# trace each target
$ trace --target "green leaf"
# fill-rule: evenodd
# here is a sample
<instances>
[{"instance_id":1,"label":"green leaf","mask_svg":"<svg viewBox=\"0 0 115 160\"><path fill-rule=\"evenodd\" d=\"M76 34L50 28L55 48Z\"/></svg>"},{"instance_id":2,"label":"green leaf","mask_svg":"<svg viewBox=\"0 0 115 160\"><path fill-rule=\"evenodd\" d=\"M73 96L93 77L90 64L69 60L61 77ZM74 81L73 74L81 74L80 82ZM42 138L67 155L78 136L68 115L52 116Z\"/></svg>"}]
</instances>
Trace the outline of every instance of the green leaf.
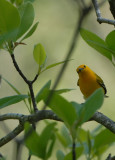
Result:
<instances>
[{"instance_id":1,"label":"green leaf","mask_svg":"<svg viewBox=\"0 0 115 160\"><path fill-rule=\"evenodd\" d=\"M114 30L108 34L105 41L107 44L109 48L113 50L113 54L115 57L115 30Z\"/></svg>"},{"instance_id":2,"label":"green leaf","mask_svg":"<svg viewBox=\"0 0 115 160\"><path fill-rule=\"evenodd\" d=\"M82 155L83 151L83 147L76 147L76 157L77 159ZM65 160L73 160L72 155L72 151L66 155L64 159Z\"/></svg>"},{"instance_id":3,"label":"green leaf","mask_svg":"<svg viewBox=\"0 0 115 160\"><path fill-rule=\"evenodd\" d=\"M5 107L19 102L25 99L25 98L29 98L28 97L27 95L14 95L16 96L12 96L1 98L0 101L0 109Z\"/></svg>"},{"instance_id":4,"label":"green leaf","mask_svg":"<svg viewBox=\"0 0 115 160\"><path fill-rule=\"evenodd\" d=\"M62 64L69 61L73 60L74 59L70 59L70 60L58 62L59 63L55 63L48 66L43 70L41 71L43 72L58 65Z\"/></svg>"},{"instance_id":5,"label":"green leaf","mask_svg":"<svg viewBox=\"0 0 115 160\"><path fill-rule=\"evenodd\" d=\"M82 109L80 110L81 114L80 112L81 116L80 123L82 124L84 122L88 121L93 115L96 111L98 109L102 106L104 98L104 95L102 89L100 88L101 89L97 89L86 101L82 106Z\"/></svg>"},{"instance_id":6,"label":"green leaf","mask_svg":"<svg viewBox=\"0 0 115 160\"><path fill-rule=\"evenodd\" d=\"M96 156L102 158L102 156L106 151L107 150L109 149L109 146L107 145L104 146L100 148L96 148L98 149L94 151L94 156Z\"/></svg>"},{"instance_id":7,"label":"green leaf","mask_svg":"<svg viewBox=\"0 0 115 160\"><path fill-rule=\"evenodd\" d=\"M69 130L67 129L65 125L64 124L61 128L61 134L60 132L56 132L57 137L60 142L64 147L65 148L69 146L71 143L72 145L72 138L71 138Z\"/></svg>"},{"instance_id":8,"label":"green leaf","mask_svg":"<svg viewBox=\"0 0 115 160\"><path fill-rule=\"evenodd\" d=\"M51 80L49 80L40 90L37 94L36 97L36 102L38 103L42 100L46 99L48 95L47 93L47 89L50 89L51 84ZM55 93L60 94L71 91L72 90L74 89L61 89L59 90L55 90L53 91L52 89L53 93Z\"/></svg>"},{"instance_id":9,"label":"green leaf","mask_svg":"<svg viewBox=\"0 0 115 160\"><path fill-rule=\"evenodd\" d=\"M34 2L36 0L24 0L24 2Z\"/></svg>"},{"instance_id":10,"label":"green leaf","mask_svg":"<svg viewBox=\"0 0 115 160\"><path fill-rule=\"evenodd\" d=\"M37 27L39 22L35 23L28 33L22 38L21 42L26 39L30 37L35 31Z\"/></svg>"},{"instance_id":11,"label":"green leaf","mask_svg":"<svg viewBox=\"0 0 115 160\"><path fill-rule=\"evenodd\" d=\"M11 3L14 3L16 1L14 0L10 0Z\"/></svg>"},{"instance_id":12,"label":"green leaf","mask_svg":"<svg viewBox=\"0 0 115 160\"><path fill-rule=\"evenodd\" d=\"M7 80L6 79L2 77L2 78L14 91L19 95L21 95L20 91L13 85ZM27 104L25 99L23 100L25 104L29 111L30 111ZM28 99L31 97L27 96L30 97Z\"/></svg>"},{"instance_id":13,"label":"green leaf","mask_svg":"<svg viewBox=\"0 0 115 160\"><path fill-rule=\"evenodd\" d=\"M0 46L6 39L6 41L13 40L16 36L18 27L19 27L20 22L20 18L17 8L12 5L12 4L5 0L0 0Z\"/></svg>"},{"instance_id":14,"label":"green leaf","mask_svg":"<svg viewBox=\"0 0 115 160\"><path fill-rule=\"evenodd\" d=\"M46 157L49 158L51 156L53 149L56 139L56 135L55 137L54 133L51 137L50 141L51 141L48 149Z\"/></svg>"},{"instance_id":15,"label":"green leaf","mask_svg":"<svg viewBox=\"0 0 115 160\"><path fill-rule=\"evenodd\" d=\"M26 136L25 140L25 144L28 149L29 149L30 153L37 156L42 157L42 155L41 150L38 150L39 144L39 136L33 129L30 125L29 123L25 123L24 127L25 129L25 138Z\"/></svg>"},{"instance_id":16,"label":"green leaf","mask_svg":"<svg viewBox=\"0 0 115 160\"><path fill-rule=\"evenodd\" d=\"M91 132L87 131L87 140L88 148L88 152L89 156L90 156L92 148L92 143L90 133Z\"/></svg>"},{"instance_id":17,"label":"green leaf","mask_svg":"<svg viewBox=\"0 0 115 160\"><path fill-rule=\"evenodd\" d=\"M88 45L89 45L93 48L95 49L103 55L107 57L108 59L112 61L112 51L106 44L104 40L103 40L95 34L89 31L82 28L80 31L80 33L82 37Z\"/></svg>"},{"instance_id":18,"label":"green leaf","mask_svg":"<svg viewBox=\"0 0 115 160\"><path fill-rule=\"evenodd\" d=\"M35 100L36 98L36 101L37 103L46 98L47 95L46 90L46 89L50 89L51 84L51 80L49 80L40 90L37 94Z\"/></svg>"},{"instance_id":19,"label":"green leaf","mask_svg":"<svg viewBox=\"0 0 115 160\"><path fill-rule=\"evenodd\" d=\"M37 64L41 67L42 67L42 66L45 62L46 58L46 54L44 49L42 45L39 43L40 44L35 45L33 53L34 58Z\"/></svg>"},{"instance_id":20,"label":"green leaf","mask_svg":"<svg viewBox=\"0 0 115 160\"><path fill-rule=\"evenodd\" d=\"M78 104L77 102L71 102L71 103L75 109L78 116L80 119L81 113L82 112L80 112L82 108L82 104Z\"/></svg>"},{"instance_id":21,"label":"green leaf","mask_svg":"<svg viewBox=\"0 0 115 160\"><path fill-rule=\"evenodd\" d=\"M54 133L53 134L56 123L50 123L50 124L46 126L44 130L42 132L40 136L39 142L39 146L42 151L42 158L49 158L47 156L51 155L49 154L49 150L47 153L47 149L48 150L51 148L48 149L47 147L49 143L49 140L52 140L52 137ZM54 141L56 140L54 139L53 139ZM49 147L51 147L50 145ZM53 149L52 147L51 149Z\"/></svg>"},{"instance_id":22,"label":"green leaf","mask_svg":"<svg viewBox=\"0 0 115 160\"><path fill-rule=\"evenodd\" d=\"M68 147L68 145L64 136L58 132L57 131L56 135L59 141L64 147L64 148Z\"/></svg>"},{"instance_id":23,"label":"green leaf","mask_svg":"<svg viewBox=\"0 0 115 160\"><path fill-rule=\"evenodd\" d=\"M12 85L9 81L2 77L2 78L14 91L19 95L21 95L21 93L15 88L16 87Z\"/></svg>"},{"instance_id":24,"label":"green leaf","mask_svg":"<svg viewBox=\"0 0 115 160\"><path fill-rule=\"evenodd\" d=\"M115 143L115 134L114 134L110 131L107 129L105 129L99 133L95 138L94 145L94 149L98 150L100 148L106 145L109 145L113 143L114 141Z\"/></svg>"},{"instance_id":25,"label":"green leaf","mask_svg":"<svg viewBox=\"0 0 115 160\"><path fill-rule=\"evenodd\" d=\"M33 22L34 18L34 9L31 3L25 3L19 7L19 11L21 19L21 21L18 31L16 40L17 39L19 39L23 34L24 36L25 31L26 33L27 31L31 26Z\"/></svg>"},{"instance_id":26,"label":"green leaf","mask_svg":"<svg viewBox=\"0 0 115 160\"><path fill-rule=\"evenodd\" d=\"M33 130L30 136L27 137L25 142L26 144L26 145L32 154L43 159L44 159L48 156L49 156L52 151L53 148L51 148L53 144L51 142L51 145L50 145L47 153L47 147L49 143L50 140L54 140L55 142L55 139L52 139L52 137L55 125L56 125L56 123L52 123L48 125L47 125L43 131L42 132L40 136L38 136L38 134ZM26 134L28 133L26 128Z\"/></svg>"},{"instance_id":27,"label":"green leaf","mask_svg":"<svg viewBox=\"0 0 115 160\"><path fill-rule=\"evenodd\" d=\"M56 154L57 160L64 160L65 155L64 154L61 150L58 150Z\"/></svg>"},{"instance_id":28,"label":"green leaf","mask_svg":"<svg viewBox=\"0 0 115 160\"><path fill-rule=\"evenodd\" d=\"M70 135L69 131L64 124L61 129L61 134L65 139L65 140L68 147L71 143L72 145L72 139Z\"/></svg>"},{"instance_id":29,"label":"green leaf","mask_svg":"<svg viewBox=\"0 0 115 160\"><path fill-rule=\"evenodd\" d=\"M23 0L15 0L15 2L17 6L18 7L23 4Z\"/></svg>"},{"instance_id":30,"label":"green leaf","mask_svg":"<svg viewBox=\"0 0 115 160\"><path fill-rule=\"evenodd\" d=\"M72 128L73 125L77 118L77 115L75 110L71 103L69 102L61 96L53 92L53 93L50 92L52 91L48 91L48 96L50 93L50 95L52 94L52 96L49 103L49 99L48 102L46 98L45 102L47 106L48 105L60 118L64 121L68 128ZM49 97L50 96L46 97L49 98Z\"/></svg>"},{"instance_id":31,"label":"green leaf","mask_svg":"<svg viewBox=\"0 0 115 160\"><path fill-rule=\"evenodd\" d=\"M91 135L95 136L102 130L103 126L104 125L99 124L96 128L93 128L95 129L91 131Z\"/></svg>"},{"instance_id":32,"label":"green leaf","mask_svg":"<svg viewBox=\"0 0 115 160\"><path fill-rule=\"evenodd\" d=\"M87 141L87 135L88 137L87 132L87 131L80 127L78 129L77 127L77 132L78 140L80 143L83 142Z\"/></svg>"},{"instance_id":33,"label":"green leaf","mask_svg":"<svg viewBox=\"0 0 115 160\"><path fill-rule=\"evenodd\" d=\"M68 92L72 90L75 90L73 89L58 89L60 90L55 90L56 95L57 94L60 94Z\"/></svg>"}]
</instances>

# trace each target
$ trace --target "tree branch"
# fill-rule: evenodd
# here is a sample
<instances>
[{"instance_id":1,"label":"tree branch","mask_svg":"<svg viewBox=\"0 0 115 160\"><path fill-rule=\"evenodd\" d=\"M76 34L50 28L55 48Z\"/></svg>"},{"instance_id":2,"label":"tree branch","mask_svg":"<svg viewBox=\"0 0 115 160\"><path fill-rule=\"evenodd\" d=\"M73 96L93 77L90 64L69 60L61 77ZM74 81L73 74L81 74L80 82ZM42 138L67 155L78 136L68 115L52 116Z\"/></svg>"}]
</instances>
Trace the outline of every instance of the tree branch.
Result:
<instances>
[{"instance_id":1,"label":"tree branch","mask_svg":"<svg viewBox=\"0 0 115 160\"><path fill-rule=\"evenodd\" d=\"M115 122L113 121L109 118L103 114L99 112L96 112L90 120L93 120L101 124L107 128L108 129L115 134Z\"/></svg>"},{"instance_id":2,"label":"tree branch","mask_svg":"<svg viewBox=\"0 0 115 160\"><path fill-rule=\"evenodd\" d=\"M92 0L92 2L94 6L97 18L97 21L100 23L107 23L113 25L115 25L115 20L113 20L107 19L102 17L101 14L97 0Z\"/></svg>"},{"instance_id":3,"label":"tree branch","mask_svg":"<svg viewBox=\"0 0 115 160\"><path fill-rule=\"evenodd\" d=\"M14 138L20 133L22 132L24 128L23 129L23 125L19 124L15 129L4 137L0 139L0 147L4 145L10 141Z\"/></svg>"},{"instance_id":4,"label":"tree branch","mask_svg":"<svg viewBox=\"0 0 115 160\"><path fill-rule=\"evenodd\" d=\"M23 79L28 85L30 92L31 97L34 110L34 112L37 112L38 111L35 99L33 88L33 84L37 79L39 75L37 74L33 80L31 81L28 80L22 72L19 67L15 59L15 58L14 54L11 54L11 57L14 65L17 71Z\"/></svg>"},{"instance_id":5,"label":"tree branch","mask_svg":"<svg viewBox=\"0 0 115 160\"><path fill-rule=\"evenodd\" d=\"M28 122L32 124L41 120L48 119L54 120L58 121L63 122L53 111L49 110L42 110L36 113L31 115L27 115L11 113L5 114L0 116L0 121L8 120L9 119L19 120L21 124L17 126L14 130L7 135L1 139L0 140L0 146L2 146L7 143L14 138L20 133L22 132L24 128L23 127L24 123L28 121ZM99 112L96 112L93 116L89 121L95 121L101 124L107 128L108 129L115 134L115 122L113 121L109 118L103 114Z\"/></svg>"}]
</instances>

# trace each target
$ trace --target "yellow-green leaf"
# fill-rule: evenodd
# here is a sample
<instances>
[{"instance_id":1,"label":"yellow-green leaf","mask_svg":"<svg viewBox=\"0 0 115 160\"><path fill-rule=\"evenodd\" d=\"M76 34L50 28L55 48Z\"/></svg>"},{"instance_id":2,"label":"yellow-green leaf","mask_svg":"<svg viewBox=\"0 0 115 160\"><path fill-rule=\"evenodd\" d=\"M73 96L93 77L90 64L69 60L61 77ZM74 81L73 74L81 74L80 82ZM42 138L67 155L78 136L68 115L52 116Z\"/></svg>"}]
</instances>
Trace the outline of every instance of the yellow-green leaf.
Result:
<instances>
[{"instance_id":1,"label":"yellow-green leaf","mask_svg":"<svg viewBox=\"0 0 115 160\"><path fill-rule=\"evenodd\" d=\"M43 46L39 43L40 44L35 45L33 53L34 58L37 64L41 67L45 62L46 58L46 54Z\"/></svg>"}]
</instances>

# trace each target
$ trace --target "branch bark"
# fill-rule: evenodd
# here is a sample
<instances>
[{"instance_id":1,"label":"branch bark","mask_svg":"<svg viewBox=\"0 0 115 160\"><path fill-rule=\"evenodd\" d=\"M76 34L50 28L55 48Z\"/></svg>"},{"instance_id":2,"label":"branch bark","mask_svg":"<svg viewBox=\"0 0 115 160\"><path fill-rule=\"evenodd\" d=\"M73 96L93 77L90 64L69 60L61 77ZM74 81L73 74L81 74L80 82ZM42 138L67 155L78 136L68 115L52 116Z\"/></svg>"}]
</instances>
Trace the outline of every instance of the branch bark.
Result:
<instances>
[{"instance_id":1,"label":"branch bark","mask_svg":"<svg viewBox=\"0 0 115 160\"><path fill-rule=\"evenodd\" d=\"M107 128L108 129L115 134L115 122L113 121L109 118L103 114L99 112L96 112L90 120L93 120L101 124Z\"/></svg>"},{"instance_id":2,"label":"branch bark","mask_svg":"<svg viewBox=\"0 0 115 160\"><path fill-rule=\"evenodd\" d=\"M0 121L2 121L10 119L19 120L20 122L20 124L12 131L7 135L4 137L0 139L0 147L7 143L17 136L20 133L24 130L23 126L26 121L27 123L27 121L32 124L41 120L48 119L54 120L58 121L63 122L53 111L49 110L42 110L37 113L30 115L17 114L13 113L5 114L0 116ZM95 121L101 124L107 128L108 129L115 134L115 122L113 121L109 118L103 114L99 112L96 112L93 116L89 121Z\"/></svg>"},{"instance_id":3,"label":"branch bark","mask_svg":"<svg viewBox=\"0 0 115 160\"><path fill-rule=\"evenodd\" d=\"M23 125L19 124L15 129L4 137L0 139L0 147L4 145L10 141L14 138L20 133L22 132L24 128L23 129Z\"/></svg>"},{"instance_id":4,"label":"branch bark","mask_svg":"<svg viewBox=\"0 0 115 160\"><path fill-rule=\"evenodd\" d=\"M115 25L115 20L113 20L107 19L102 17L101 14L97 0L92 0L92 2L94 6L97 18L97 20L100 24L103 23L107 23L113 25Z\"/></svg>"},{"instance_id":5,"label":"branch bark","mask_svg":"<svg viewBox=\"0 0 115 160\"><path fill-rule=\"evenodd\" d=\"M39 75L37 74L33 80L32 81L28 80L24 74L23 74L18 65L15 58L14 54L11 54L11 57L15 68L19 74L23 79L28 86L29 88L32 101L34 112L37 112L38 111L35 99L33 88L33 84L37 79Z\"/></svg>"}]
</instances>

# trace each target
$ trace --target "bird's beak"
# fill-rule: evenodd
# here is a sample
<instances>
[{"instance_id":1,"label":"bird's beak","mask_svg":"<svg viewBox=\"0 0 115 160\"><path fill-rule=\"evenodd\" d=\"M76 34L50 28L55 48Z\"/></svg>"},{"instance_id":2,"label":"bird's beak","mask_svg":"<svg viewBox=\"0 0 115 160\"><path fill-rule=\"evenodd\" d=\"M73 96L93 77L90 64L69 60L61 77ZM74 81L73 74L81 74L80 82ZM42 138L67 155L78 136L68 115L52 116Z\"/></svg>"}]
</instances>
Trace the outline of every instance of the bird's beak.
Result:
<instances>
[{"instance_id":1,"label":"bird's beak","mask_svg":"<svg viewBox=\"0 0 115 160\"><path fill-rule=\"evenodd\" d=\"M81 72L84 68L79 68L77 71L77 73Z\"/></svg>"}]
</instances>

